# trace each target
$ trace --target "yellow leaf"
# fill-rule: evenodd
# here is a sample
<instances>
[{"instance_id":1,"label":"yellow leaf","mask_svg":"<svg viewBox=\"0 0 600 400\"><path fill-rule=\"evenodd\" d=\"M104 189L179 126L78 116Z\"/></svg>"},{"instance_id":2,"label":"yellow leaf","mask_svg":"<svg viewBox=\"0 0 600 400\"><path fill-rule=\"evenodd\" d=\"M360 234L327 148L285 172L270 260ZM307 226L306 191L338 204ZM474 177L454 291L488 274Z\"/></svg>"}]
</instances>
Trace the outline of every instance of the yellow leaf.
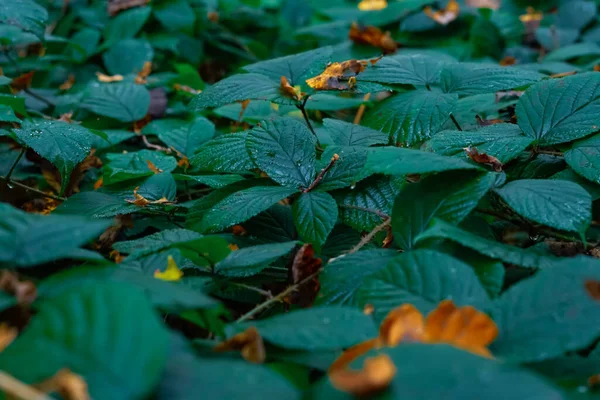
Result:
<instances>
[{"instance_id":1,"label":"yellow leaf","mask_svg":"<svg viewBox=\"0 0 600 400\"><path fill-rule=\"evenodd\" d=\"M370 11L379 10L387 8L388 5L387 0L363 0L358 4L358 8L363 11Z\"/></svg>"},{"instance_id":2,"label":"yellow leaf","mask_svg":"<svg viewBox=\"0 0 600 400\"><path fill-rule=\"evenodd\" d=\"M312 88L318 90L346 90L351 88L356 79L355 77L367 67L368 63L367 61L359 60L347 60L349 61L331 63L327 66L323 73L307 80L306 83Z\"/></svg>"},{"instance_id":3,"label":"yellow leaf","mask_svg":"<svg viewBox=\"0 0 600 400\"><path fill-rule=\"evenodd\" d=\"M168 256L168 262L167 267L163 273L159 269L155 270L154 275L155 278L166 281L179 281L183 277L183 273L178 267L175 261L171 255Z\"/></svg>"}]
</instances>

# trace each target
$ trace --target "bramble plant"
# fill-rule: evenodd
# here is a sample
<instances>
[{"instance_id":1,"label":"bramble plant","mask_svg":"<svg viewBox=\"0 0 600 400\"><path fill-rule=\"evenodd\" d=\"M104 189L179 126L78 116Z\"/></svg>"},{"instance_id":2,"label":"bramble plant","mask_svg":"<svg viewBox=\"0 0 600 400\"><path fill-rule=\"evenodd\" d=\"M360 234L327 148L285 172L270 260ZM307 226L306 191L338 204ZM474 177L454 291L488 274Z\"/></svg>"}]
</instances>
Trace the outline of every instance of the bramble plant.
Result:
<instances>
[{"instance_id":1,"label":"bramble plant","mask_svg":"<svg viewBox=\"0 0 600 400\"><path fill-rule=\"evenodd\" d=\"M600 0L0 0L0 398L13 399L343 399L357 396L380 399L600 399L600 207Z\"/></svg>"}]
</instances>

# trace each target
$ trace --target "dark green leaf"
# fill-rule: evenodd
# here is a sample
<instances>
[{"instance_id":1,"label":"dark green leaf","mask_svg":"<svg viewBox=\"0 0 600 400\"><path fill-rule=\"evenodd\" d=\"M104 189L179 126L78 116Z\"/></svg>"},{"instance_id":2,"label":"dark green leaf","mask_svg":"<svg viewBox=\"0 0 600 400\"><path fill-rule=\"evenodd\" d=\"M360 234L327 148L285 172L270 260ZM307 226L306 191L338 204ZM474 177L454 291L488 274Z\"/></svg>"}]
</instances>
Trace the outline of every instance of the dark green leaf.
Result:
<instances>
[{"instance_id":1,"label":"dark green leaf","mask_svg":"<svg viewBox=\"0 0 600 400\"><path fill-rule=\"evenodd\" d=\"M215 272L221 275L233 277L240 277L255 275L274 261L287 254L296 246L297 242L293 241L280 243L259 245L232 251L229 256L215 265Z\"/></svg>"},{"instance_id":2,"label":"dark green leaf","mask_svg":"<svg viewBox=\"0 0 600 400\"><path fill-rule=\"evenodd\" d=\"M310 192L303 193L295 201L292 209L296 228L302 239L306 242L311 243L318 252L336 223L338 214L337 205L334 199L328 193L322 192Z\"/></svg>"},{"instance_id":3,"label":"dark green leaf","mask_svg":"<svg viewBox=\"0 0 600 400\"><path fill-rule=\"evenodd\" d=\"M457 93L461 95L473 95L501 91L527 85L538 81L544 76L534 71L521 69L510 67L503 67L491 64L459 63L447 65L443 68L441 75L441 86L445 93Z\"/></svg>"},{"instance_id":4,"label":"dark green leaf","mask_svg":"<svg viewBox=\"0 0 600 400\"><path fill-rule=\"evenodd\" d=\"M81 104L81 107L100 115L108 117L124 122L131 122L142 119L147 113L150 105L150 95L147 89L142 85L122 82L108 84L92 83L89 92Z\"/></svg>"},{"instance_id":5,"label":"dark green leaf","mask_svg":"<svg viewBox=\"0 0 600 400\"><path fill-rule=\"evenodd\" d=\"M398 175L419 174L452 170L478 169L479 168L464 161L427 152L417 150L394 147L386 147L370 149L367 161L366 168L369 172L393 175Z\"/></svg>"}]
</instances>

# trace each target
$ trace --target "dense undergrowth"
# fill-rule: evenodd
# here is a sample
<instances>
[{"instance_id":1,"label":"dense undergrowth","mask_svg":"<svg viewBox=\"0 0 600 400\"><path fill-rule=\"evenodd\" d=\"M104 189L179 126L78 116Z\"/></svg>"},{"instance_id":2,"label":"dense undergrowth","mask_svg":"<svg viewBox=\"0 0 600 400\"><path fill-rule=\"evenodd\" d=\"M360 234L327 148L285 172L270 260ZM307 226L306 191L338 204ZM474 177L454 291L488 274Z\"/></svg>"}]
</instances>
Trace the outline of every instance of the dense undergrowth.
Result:
<instances>
[{"instance_id":1,"label":"dense undergrowth","mask_svg":"<svg viewBox=\"0 0 600 400\"><path fill-rule=\"evenodd\" d=\"M436 0L152 0L0 0L0 367L0 397L32 399L46 394L67 399L333 399L354 397L412 399L545 399L600 397L600 231L597 224L600 189L600 23L598 1Z\"/></svg>"}]
</instances>

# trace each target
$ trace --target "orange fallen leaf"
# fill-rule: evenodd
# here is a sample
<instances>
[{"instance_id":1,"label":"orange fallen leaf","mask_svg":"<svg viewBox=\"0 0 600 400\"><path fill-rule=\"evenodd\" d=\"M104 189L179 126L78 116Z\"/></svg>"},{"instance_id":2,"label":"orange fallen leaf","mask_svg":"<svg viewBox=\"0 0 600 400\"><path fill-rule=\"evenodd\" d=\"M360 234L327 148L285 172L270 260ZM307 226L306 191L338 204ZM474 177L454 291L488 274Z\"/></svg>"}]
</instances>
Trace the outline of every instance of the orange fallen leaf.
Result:
<instances>
[{"instance_id":1,"label":"orange fallen leaf","mask_svg":"<svg viewBox=\"0 0 600 400\"><path fill-rule=\"evenodd\" d=\"M380 326L379 335L379 339L382 345L389 347L397 346L401 342L411 341L409 342L421 341L425 332L425 320L423 316L417 308L410 304L405 304L391 311L390 311Z\"/></svg>"},{"instance_id":2,"label":"orange fallen leaf","mask_svg":"<svg viewBox=\"0 0 600 400\"><path fill-rule=\"evenodd\" d=\"M71 112L61 114L59 118L58 117L58 121L66 122L67 123L71 123L73 122L72 118L73 114L72 110Z\"/></svg>"},{"instance_id":3,"label":"orange fallen leaf","mask_svg":"<svg viewBox=\"0 0 600 400\"><path fill-rule=\"evenodd\" d=\"M499 64L502 66L508 66L516 64L516 58L513 56L505 56L500 62Z\"/></svg>"},{"instance_id":4,"label":"orange fallen leaf","mask_svg":"<svg viewBox=\"0 0 600 400\"><path fill-rule=\"evenodd\" d=\"M266 353L263 340L258 331L255 327L249 327L243 332L237 334L227 340L216 345L214 348L215 352L241 351L241 354L244 359L250 362L258 364L264 363L266 357Z\"/></svg>"},{"instance_id":5,"label":"orange fallen leaf","mask_svg":"<svg viewBox=\"0 0 600 400\"><path fill-rule=\"evenodd\" d=\"M527 23L535 21L541 21L543 18L543 14L541 11L537 11L532 7L531 6L526 8L526 14L519 16L520 21L524 23Z\"/></svg>"},{"instance_id":6,"label":"orange fallen leaf","mask_svg":"<svg viewBox=\"0 0 600 400\"><path fill-rule=\"evenodd\" d=\"M444 9L441 9L434 12L430 6L424 7L424 13L430 18L434 20L439 24L444 26L455 20L458 16L460 12L460 8L459 3L455 0L450 0Z\"/></svg>"},{"instance_id":7,"label":"orange fallen leaf","mask_svg":"<svg viewBox=\"0 0 600 400\"><path fill-rule=\"evenodd\" d=\"M312 88L316 90L347 90L352 88L356 82L356 76L363 71L364 71L368 64L368 61L360 60L350 60L339 63L329 63L323 73L307 80L306 83Z\"/></svg>"},{"instance_id":8,"label":"orange fallen leaf","mask_svg":"<svg viewBox=\"0 0 600 400\"><path fill-rule=\"evenodd\" d=\"M7 347L11 344L18 335L18 330L14 327L9 326L5 323L0 323L0 353Z\"/></svg>"},{"instance_id":9,"label":"orange fallen leaf","mask_svg":"<svg viewBox=\"0 0 600 400\"><path fill-rule=\"evenodd\" d=\"M232 234L236 236L246 236L247 234L247 232L245 228L244 228L240 225L234 225L232 228Z\"/></svg>"},{"instance_id":10,"label":"orange fallen leaf","mask_svg":"<svg viewBox=\"0 0 600 400\"><path fill-rule=\"evenodd\" d=\"M600 64L596 64L595 66L594 64L593 71L596 72L600 72Z\"/></svg>"},{"instance_id":11,"label":"orange fallen leaf","mask_svg":"<svg viewBox=\"0 0 600 400\"><path fill-rule=\"evenodd\" d=\"M71 89L75 82L75 75L73 74L69 74L67 80L60 85L59 88L61 90L65 91Z\"/></svg>"},{"instance_id":12,"label":"orange fallen leaf","mask_svg":"<svg viewBox=\"0 0 600 400\"><path fill-rule=\"evenodd\" d=\"M35 71L30 71L12 79L10 86L15 93L31 87L32 81Z\"/></svg>"},{"instance_id":13,"label":"orange fallen leaf","mask_svg":"<svg viewBox=\"0 0 600 400\"><path fill-rule=\"evenodd\" d=\"M121 75L115 75L111 76L104 74L100 72L96 72L96 74L98 81L105 83L110 83L123 81L124 77Z\"/></svg>"},{"instance_id":14,"label":"orange fallen leaf","mask_svg":"<svg viewBox=\"0 0 600 400\"><path fill-rule=\"evenodd\" d=\"M364 11L370 11L381 10L387 8L388 5L387 0L362 0L358 5L359 10Z\"/></svg>"},{"instance_id":15,"label":"orange fallen leaf","mask_svg":"<svg viewBox=\"0 0 600 400\"><path fill-rule=\"evenodd\" d=\"M593 298L597 300L600 300L600 281L592 280L587 280L585 283L585 288L588 294Z\"/></svg>"},{"instance_id":16,"label":"orange fallen leaf","mask_svg":"<svg viewBox=\"0 0 600 400\"><path fill-rule=\"evenodd\" d=\"M375 26L363 26L353 22L348 37L354 42L360 44L368 44L381 50L386 54L388 54L396 52L399 46L397 42L393 40L389 31L385 32L385 33Z\"/></svg>"},{"instance_id":17,"label":"orange fallen leaf","mask_svg":"<svg viewBox=\"0 0 600 400\"><path fill-rule=\"evenodd\" d=\"M150 2L150 0L109 0L107 6L108 11L111 16L115 15L121 11L129 9L135 7L144 5Z\"/></svg>"},{"instance_id":18,"label":"orange fallen leaf","mask_svg":"<svg viewBox=\"0 0 600 400\"><path fill-rule=\"evenodd\" d=\"M111 259L117 264L121 263L125 258L121 253L115 250L114 250L109 253L109 258Z\"/></svg>"},{"instance_id":19,"label":"orange fallen leaf","mask_svg":"<svg viewBox=\"0 0 600 400\"><path fill-rule=\"evenodd\" d=\"M164 171L155 166L155 164L149 160L146 160L148 168L153 172L156 174L161 173Z\"/></svg>"},{"instance_id":20,"label":"orange fallen leaf","mask_svg":"<svg viewBox=\"0 0 600 400\"><path fill-rule=\"evenodd\" d=\"M147 82L147 77L151 74L152 70L152 64L150 61L146 61L143 66L141 72L140 70L134 80L135 84L146 84Z\"/></svg>"},{"instance_id":21,"label":"orange fallen leaf","mask_svg":"<svg viewBox=\"0 0 600 400\"><path fill-rule=\"evenodd\" d=\"M232 251L240 250L239 249L239 247L235 244L232 243L228 244L229 249Z\"/></svg>"},{"instance_id":22,"label":"orange fallen leaf","mask_svg":"<svg viewBox=\"0 0 600 400\"><path fill-rule=\"evenodd\" d=\"M67 368L63 368L50 378L40 383L33 385L41 391L47 393L55 392L59 394L66 400L90 400L90 396L88 392L88 387L86 382L83 377L72 372Z\"/></svg>"},{"instance_id":23,"label":"orange fallen leaf","mask_svg":"<svg viewBox=\"0 0 600 400\"><path fill-rule=\"evenodd\" d=\"M93 188L95 189L93 190L97 190L103 186L103 177L101 176L94 184Z\"/></svg>"},{"instance_id":24,"label":"orange fallen leaf","mask_svg":"<svg viewBox=\"0 0 600 400\"><path fill-rule=\"evenodd\" d=\"M466 153L469 158L475 162L479 164L483 164L491 166L496 172L502 171L503 165L500 160L493 156L489 155L485 153L481 153L474 147L469 146L469 147L463 149Z\"/></svg>"},{"instance_id":25,"label":"orange fallen leaf","mask_svg":"<svg viewBox=\"0 0 600 400\"><path fill-rule=\"evenodd\" d=\"M280 92L286 97L294 99L300 101L304 97L305 93L302 93L299 87L295 87L291 86L285 76L281 76L280 81Z\"/></svg>"},{"instance_id":26,"label":"orange fallen leaf","mask_svg":"<svg viewBox=\"0 0 600 400\"><path fill-rule=\"evenodd\" d=\"M381 391L388 387L397 371L395 366L390 357L385 354L381 354L374 357L365 359L362 369L358 371L347 369L334 370L329 373L329 378L333 386L339 390L357 396L369 396Z\"/></svg>"},{"instance_id":27,"label":"orange fallen leaf","mask_svg":"<svg viewBox=\"0 0 600 400\"><path fill-rule=\"evenodd\" d=\"M290 277L289 284L296 284L304 280L315 273L321 268L322 262L320 258L315 257L315 252L311 244L307 243L302 246L297 252L293 260L289 273ZM320 284L318 276L302 286L284 300L290 304L297 304L303 307L311 306L314 301L320 288Z\"/></svg>"}]
</instances>

